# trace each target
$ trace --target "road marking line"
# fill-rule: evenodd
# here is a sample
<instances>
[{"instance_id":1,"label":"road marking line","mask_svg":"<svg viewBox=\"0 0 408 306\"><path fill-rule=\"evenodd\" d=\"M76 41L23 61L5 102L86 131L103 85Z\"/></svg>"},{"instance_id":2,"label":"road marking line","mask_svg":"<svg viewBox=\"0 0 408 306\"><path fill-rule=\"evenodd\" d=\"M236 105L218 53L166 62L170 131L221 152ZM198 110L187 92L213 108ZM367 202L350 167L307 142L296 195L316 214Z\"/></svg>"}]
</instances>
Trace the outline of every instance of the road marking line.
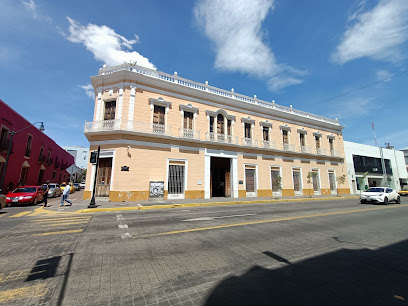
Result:
<instances>
[{"instance_id":1,"label":"road marking line","mask_svg":"<svg viewBox=\"0 0 408 306\"><path fill-rule=\"evenodd\" d=\"M51 232L36 234L31 234L34 236L39 236L56 235L62 234L77 233L81 232L85 229L77 229L75 230L67 230L63 231Z\"/></svg>"},{"instance_id":2,"label":"road marking line","mask_svg":"<svg viewBox=\"0 0 408 306\"><path fill-rule=\"evenodd\" d=\"M46 285L44 284L40 284L38 285L34 285L32 286L15 289L8 290L0 292L0 302L8 302L15 299L32 298L41 297L45 295L47 291Z\"/></svg>"},{"instance_id":3,"label":"road marking line","mask_svg":"<svg viewBox=\"0 0 408 306\"><path fill-rule=\"evenodd\" d=\"M52 223L61 222L80 221L90 220L91 219L87 217L75 218L67 218L63 217L65 218L56 218L38 219L32 220L32 221L41 223L54 222Z\"/></svg>"},{"instance_id":4,"label":"road marking line","mask_svg":"<svg viewBox=\"0 0 408 306\"><path fill-rule=\"evenodd\" d=\"M128 233L122 233L121 236L122 239L129 238L133 237L127 232Z\"/></svg>"},{"instance_id":5,"label":"road marking line","mask_svg":"<svg viewBox=\"0 0 408 306\"><path fill-rule=\"evenodd\" d=\"M41 226L45 226L43 227L50 226L59 226L72 225L88 223L88 221L77 221L73 222L57 223L40 223L37 225Z\"/></svg>"},{"instance_id":6,"label":"road marking line","mask_svg":"<svg viewBox=\"0 0 408 306\"><path fill-rule=\"evenodd\" d=\"M183 233L201 231L208 230L225 228L241 226L259 224L276 222L300 219L311 218L325 216L339 215L369 211L389 209L395 208L408 207L408 204L401 205L381 207L360 209L339 211L324 213L317 214L303 215L298 216L277 218L273 219L259 220L243 222L239 223L227 224L216 226L197 228L188 229L184 230L174 231L165 232L152 234L137 236L133 236L133 238L143 238L154 237L158 236L171 235Z\"/></svg>"},{"instance_id":7,"label":"road marking line","mask_svg":"<svg viewBox=\"0 0 408 306\"><path fill-rule=\"evenodd\" d=\"M188 221L186 222L193 221L210 221L216 219L231 218L235 217L252 216L257 214L242 214L240 215L230 215L224 216L206 217L201 217L189 219L183 220L181 221Z\"/></svg>"},{"instance_id":8,"label":"road marking line","mask_svg":"<svg viewBox=\"0 0 408 306\"><path fill-rule=\"evenodd\" d=\"M126 224L118 224L118 227L123 229L124 228L128 228L128 225Z\"/></svg>"},{"instance_id":9,"label":"road marking line","mask_svg":"<svg viewBox=\"0 0 408 306\"><path fill-rule=\"evenodd\" d=\"M28 214L32 213L32 211L27 211L19 213L18 213L14 215L10 216L10 218L16 218L21 217Z\"/></svg>"}]
</instances>

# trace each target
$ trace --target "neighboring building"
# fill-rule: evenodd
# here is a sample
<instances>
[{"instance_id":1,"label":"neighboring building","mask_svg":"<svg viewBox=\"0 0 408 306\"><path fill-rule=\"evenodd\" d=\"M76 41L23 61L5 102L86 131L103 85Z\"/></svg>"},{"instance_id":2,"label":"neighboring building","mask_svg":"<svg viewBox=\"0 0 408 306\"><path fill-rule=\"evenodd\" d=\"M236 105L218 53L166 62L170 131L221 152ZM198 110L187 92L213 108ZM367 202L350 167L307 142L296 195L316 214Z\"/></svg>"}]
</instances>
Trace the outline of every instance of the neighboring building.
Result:
<instances>
[{"instance_id":1,"label":"neighboring building","mask_svg":"<svg viewBox=\"0 0 408 306\"><path fill-rule=\"evenodd\" d=\"M353 194L358 194L367 187L380 186L389 186L394 189L399 190L407 185L408 174L404 159L404 152L393 149L390 149L344 141L344 147L348 172L348 178L350 189ZM384 165L384 171L381 159L381 150L383 155Z\"/></svg>"},{"instance_id":2,"label":"neighboring building","mask_svg":"<svg viewBox=\"0 0 408 306\"><path fill-rule=\"evenodd\" d=\"M15 187L19 184L26 185L38 185L43 183L47 180L59 183L68 179L69 175L65 170L66 168L74 163L74 158L35 126L23 129L32 124L16 112L0 99L0 174L4 172L8 146L9 148L10 136L9 131L14 129L16 131L24 130L14 136L12 150L10 155L3 188L4 192L7 188Z\"/></svg>"},{"instance_id":3,"label":"neighboring building","mask_svg":"<svg viewBox=\"0 0 408 306\"><path fill-rule=\"evenodd\" d=\"M407 170L408 172L408 148L403 149L399 150L402 151L404 155L405 162Z\"/></svg>"},{"instance_id":4,"label":"neighboring building","mask_svg":"<svg viewBox=\"0 0 408 306\"><path fill-rule=\"evenodd\" d=\"M342 127L338 121L311 114L239 94L192 81L132 64L124 64L110 68L100 68L99 75L91 78L96 93L93 122L86 122L84 132L90 143L90 150L101 149L96 196L108 196L112 201L145 200L152 198L161 198L264 197L276 195L289 196L315 194L349 194L348 183L338 187L336 177L347 174L344 162ZM95 169L91 164L87 176L84 198L90 198ZM313 173L310 184L307 177L309 172Z\"/></svg>"},{"instance_id":5,"label":"neighboring building","mask_svg":"<svg viewBox=\"0 0 408 306\"><path fill-rule=\"evenodd\" d=\"M69 146L65 147L62 147L75 158L75 165L80 168L83 169L87 169L89 156L89 148L87 148L80 146Z\"/></svg>"}]
</instances>

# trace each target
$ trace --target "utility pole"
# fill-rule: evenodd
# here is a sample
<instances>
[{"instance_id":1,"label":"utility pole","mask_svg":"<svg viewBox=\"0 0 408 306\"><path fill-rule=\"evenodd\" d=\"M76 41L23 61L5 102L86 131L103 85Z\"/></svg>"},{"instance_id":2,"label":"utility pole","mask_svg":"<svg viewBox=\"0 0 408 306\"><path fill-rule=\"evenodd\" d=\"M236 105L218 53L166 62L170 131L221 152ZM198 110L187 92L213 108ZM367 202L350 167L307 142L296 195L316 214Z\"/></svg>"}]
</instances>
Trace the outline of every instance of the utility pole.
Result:
<instances>
[{"instance_id":1,"label":"utility pole","mask_svg":"<svg viewBox=\"0 0 408 306\"><path fill-rule=\"evenodd\" d=\"M100 146L98 146L98 149L96 157L96 165L94 179L93 189L92 193L92 197L89 205L88 208L96 208L97 206L95 202L95 195L97 180L97 175L99 164Z\"/></svg>"}]
</instances>

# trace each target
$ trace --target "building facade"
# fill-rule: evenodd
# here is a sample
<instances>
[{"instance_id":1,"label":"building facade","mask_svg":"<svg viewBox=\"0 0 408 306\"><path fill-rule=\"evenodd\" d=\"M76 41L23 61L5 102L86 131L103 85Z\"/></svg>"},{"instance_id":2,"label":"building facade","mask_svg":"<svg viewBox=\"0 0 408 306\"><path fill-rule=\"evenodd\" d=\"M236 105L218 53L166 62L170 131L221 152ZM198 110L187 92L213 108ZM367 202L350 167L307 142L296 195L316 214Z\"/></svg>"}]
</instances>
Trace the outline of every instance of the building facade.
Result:
<instances>
[{"instance_id":1,"label":"building facade","mask_svg":"<svg viewBox=\"0 0 408 306\"><path fill-rule=\"evenodd\" d=\"M2 191L4 192L19 185L39 185L48 180L59 183L68 180L69 174L64 170L74 163L74 158L35 126L25 128L31 124L4 102L0 99L0 174L2 175L5 170L5 166L10 140L10 135L9 131L22 131L14 135L12 146Z\"/></svg>"},{"instance_id":2,"label":"building facade","mask_svg":"<svg viewBox=\"0 0 408 306\"><path fill-rule=\"evenodd\" d=\"M365 190L367 187L388 186L397 190L406 187L408 176L404 158L404 152L393 149L390 149L344 141L344 147L346 160L349 185L350 189L353 194L358 194Z\"/></svg>"},{"instance_id":3,"label":"building facade","mask_svg":"<svg viewBox=\"0 0 408 306\"><path fill-rule=\"evenodd\" d=\"M407 169L408 172L408 148L404 148L404 149L399 150L402 151L404 155L405 162Z\"/></svg>"},{"instance_id":4,"label":"building facade","mask_svg":"<svg viewBox=\"0 0 408 306\"><path fill-rule=\"evenodd\" d=\"M84 132L90 143L90 150L101 149L96 196L108 196L113 201L133 201L157 198L168 198L255 197L288 196L316 194L349 194L348 183L339 187L336 177L346 174L343 143L342 127L337 120L322 117L251 97L218 88L179 77L176 73L172 75L131 64L125 64L110 68L101 68L98 75L91 78L96 93L93 122L86 122ZM95 166L89 165L84 198L90 198L94 180Z\"/></svg>"},{"instance_id":5,"label":"building facade","mask_svg":"<svg viewBox=\"0 0 408 306\"><path fill-rule=\"evenodd\" d=\"M75 163L76 166L82 169L87 169L89 156L89 148L86 148L82 146L68 146L63 148L74 157Z\"/></svg>"}]
</instances>

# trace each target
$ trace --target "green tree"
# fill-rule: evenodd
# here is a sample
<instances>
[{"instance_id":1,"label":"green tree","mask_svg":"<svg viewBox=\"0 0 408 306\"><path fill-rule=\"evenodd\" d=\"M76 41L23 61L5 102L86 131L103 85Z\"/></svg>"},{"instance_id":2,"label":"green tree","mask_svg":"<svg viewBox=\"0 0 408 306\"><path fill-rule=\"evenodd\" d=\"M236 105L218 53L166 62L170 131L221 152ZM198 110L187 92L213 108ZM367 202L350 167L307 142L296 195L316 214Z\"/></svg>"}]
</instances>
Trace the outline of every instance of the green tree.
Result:
<instances>
[{"instance_id":1,"label":"green tree","mask_svg":"<svg viewBox=\"0 0 408 306\"><path fill-rule=\"evenodd\" d=\"M274 196L276 199L276 192L278 192L282 190L282 180L281 176L278 176L272 179L272 189L273 193L275 192Z\"/></svg>"}]
</instances>

